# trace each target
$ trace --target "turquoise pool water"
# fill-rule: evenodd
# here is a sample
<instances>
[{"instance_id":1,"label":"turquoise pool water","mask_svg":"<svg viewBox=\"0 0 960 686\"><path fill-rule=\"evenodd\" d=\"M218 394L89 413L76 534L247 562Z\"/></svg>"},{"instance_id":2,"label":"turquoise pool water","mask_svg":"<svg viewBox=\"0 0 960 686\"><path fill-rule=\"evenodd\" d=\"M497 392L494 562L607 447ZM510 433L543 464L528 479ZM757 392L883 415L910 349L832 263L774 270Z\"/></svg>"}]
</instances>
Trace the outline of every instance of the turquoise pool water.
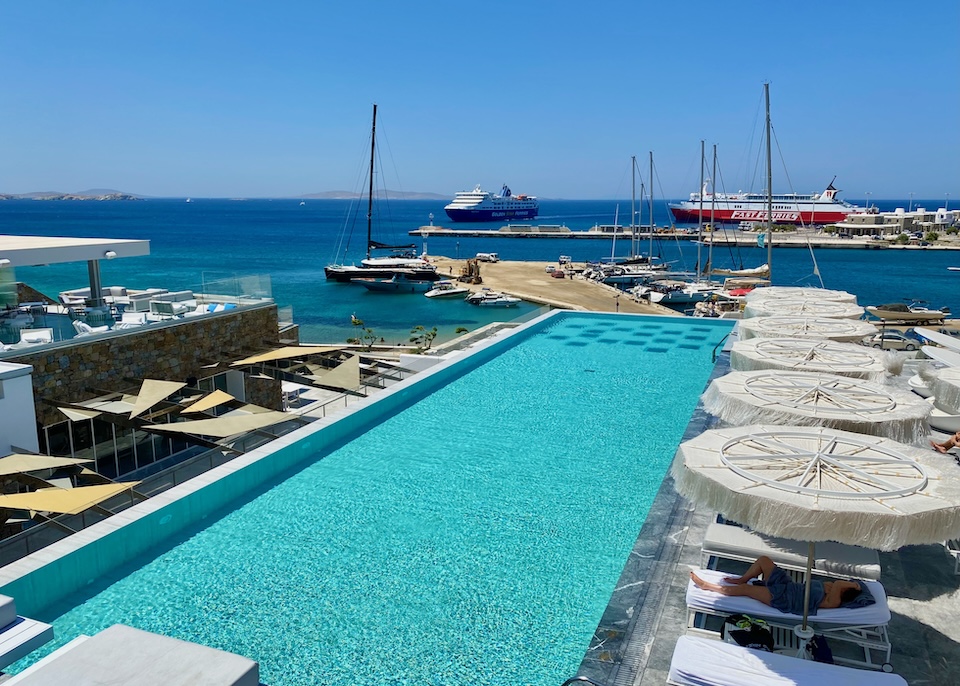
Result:
<instances>
[{"instance_id":1,"label":"turquoise pool water","mask_svg":"<svg viewBox=\"0 0 960 686\"><path fill-rule=\"evenodd\" d=\"M628 316L571 314L551 317L518 343L285 479L149 559L97 584L75 605L50 611L57 638L47 652L82 633L92 634L118 622L245 655L260 662L262 682L271 686L314 684L529 684L554 686L575 673L712 368L711 351L729 330L729 323Z\"/></svg>"}]
</instances>

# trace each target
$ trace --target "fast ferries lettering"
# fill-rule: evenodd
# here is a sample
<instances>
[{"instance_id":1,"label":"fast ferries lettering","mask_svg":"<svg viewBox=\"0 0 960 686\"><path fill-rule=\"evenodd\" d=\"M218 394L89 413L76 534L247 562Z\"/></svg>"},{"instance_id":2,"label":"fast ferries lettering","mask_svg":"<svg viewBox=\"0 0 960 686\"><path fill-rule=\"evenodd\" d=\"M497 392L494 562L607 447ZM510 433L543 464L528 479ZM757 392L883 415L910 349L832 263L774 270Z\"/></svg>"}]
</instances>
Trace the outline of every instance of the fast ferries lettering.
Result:
<instances>
[{"instance_id":1,"label":"fast ferries lettering","mask_svg":"<svg viewBox=\"0 0 960 686\"><path fill-rule=\"evenodd\" d=\"M737 210L732 213L731 219L742 220L765 220L767 216L766 211L756 210ZM800 217L799 212L779 211L772 212L773 221L797 221Z\"/></svg>"}]
</instances>

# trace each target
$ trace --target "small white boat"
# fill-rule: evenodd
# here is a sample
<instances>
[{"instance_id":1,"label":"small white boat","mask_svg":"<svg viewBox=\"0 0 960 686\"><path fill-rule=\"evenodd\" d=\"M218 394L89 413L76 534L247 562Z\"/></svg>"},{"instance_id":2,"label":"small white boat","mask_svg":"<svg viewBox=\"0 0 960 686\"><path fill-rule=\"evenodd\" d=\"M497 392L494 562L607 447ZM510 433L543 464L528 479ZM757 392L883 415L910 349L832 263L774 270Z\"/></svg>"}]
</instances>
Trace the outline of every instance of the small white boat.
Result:
<instances>
[{"instance_id":1,"label":"small white boat","mask_svg":"<svg viewBox=\"0 0 960 686\"><path fill-rule=\"evenodd\" d=\"M361 278L353 279L350 282L360 284L372 292L413 293L424 293L434 287L435 282L430 281L411 279L402 273L398 273L388 279Z\"/></svg>"},{"instance_id":2,"label":"small white boat","mask_svg":"<svg viewBox=\"0 0 960 686\"><path fill-rule=\"evenodd\" d=\"M877 318L889 321L920 322L940 322L949 315L949 311L926 308L919 303L913 303L909 305L901 303L894 303L883 305L866 307L866 311Z\"/></svg>"},{"instance_id":3,"label":"small white boat","mask_svg":"<svg viewBox=\"0 0 960 686\"><path fill-rule=\"evenodd\" d=\"M466 297L465 301L471 304L486 307L515 307L522 301L518 298L484 288L481 290Z\"/></svg>"},{"instance_id":4,"label":"small white boat","mask_svg":"<svg viewBox=\"0 0 960 686\"><path fill-rule=\"evenodd\" d=\"M453 281L447 280L441 280L433 284L433 288L425 292L424 295L429 298L439 298L455 296L464 296L470 293L470 289L465 287L456 285Z\"/></svg>"}]
</instances>

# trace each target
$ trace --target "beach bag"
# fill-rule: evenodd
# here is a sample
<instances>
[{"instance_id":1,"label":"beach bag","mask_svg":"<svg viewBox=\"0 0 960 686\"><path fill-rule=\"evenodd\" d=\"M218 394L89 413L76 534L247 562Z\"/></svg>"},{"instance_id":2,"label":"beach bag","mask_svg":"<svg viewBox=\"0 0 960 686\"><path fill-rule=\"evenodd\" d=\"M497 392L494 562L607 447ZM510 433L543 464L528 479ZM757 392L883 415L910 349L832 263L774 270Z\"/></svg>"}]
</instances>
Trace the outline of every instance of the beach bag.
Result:
<instances>
[{"instance_id":1,"label":"beach bag","mask_svg":"<svg viewBox=\"0 0 960 686\"><path fill-rule=\"evenodd\" d=\"M811 660L828 664L834 664L832 652L827 643L826 638L822 635L814 635L806 645L806 657Z\"/></svg>"},{"instance_id":2,"label":"beach bag","mask_svg":"<svg viewBox=\"0 0 960 686\"><path fill-rule=\"evenodd\" d=\"M722 627L721 634L724 641L740 646L773 653L775 645L773 636L765 621L742 614L727 616Z\"/></svg>"}]
</instances>

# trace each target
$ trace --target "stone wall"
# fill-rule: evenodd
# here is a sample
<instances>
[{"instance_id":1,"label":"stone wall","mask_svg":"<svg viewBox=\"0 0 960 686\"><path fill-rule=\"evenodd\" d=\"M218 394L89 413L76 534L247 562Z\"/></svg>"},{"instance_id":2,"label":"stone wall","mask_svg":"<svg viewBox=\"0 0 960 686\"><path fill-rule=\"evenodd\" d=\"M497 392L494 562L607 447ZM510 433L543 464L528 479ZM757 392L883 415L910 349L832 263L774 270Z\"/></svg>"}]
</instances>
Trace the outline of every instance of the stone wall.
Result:
<instances>
[{"instance_id":1,"label":"stone wall","mask_svg":"<svg viewBox=\"0 0 960 686\"><path fill-rule=\"evenodd\" d=\"M32 365L34 395L38 423L43 426L63 421L64 417L55 407L44 401L77 402L110 392L129 389L145 378L183 382L191 377L202 378L211 375L211 371L202 367L218 362L229 362L278 346L279 336L276 304L266 304L172 321L95 338L82 337L59 343L31 353L5 358L6 361ZM247 402L278 410L283 409L280 382L265 379L265 383L247 384Z\"/></svg>"}]
</instances>

